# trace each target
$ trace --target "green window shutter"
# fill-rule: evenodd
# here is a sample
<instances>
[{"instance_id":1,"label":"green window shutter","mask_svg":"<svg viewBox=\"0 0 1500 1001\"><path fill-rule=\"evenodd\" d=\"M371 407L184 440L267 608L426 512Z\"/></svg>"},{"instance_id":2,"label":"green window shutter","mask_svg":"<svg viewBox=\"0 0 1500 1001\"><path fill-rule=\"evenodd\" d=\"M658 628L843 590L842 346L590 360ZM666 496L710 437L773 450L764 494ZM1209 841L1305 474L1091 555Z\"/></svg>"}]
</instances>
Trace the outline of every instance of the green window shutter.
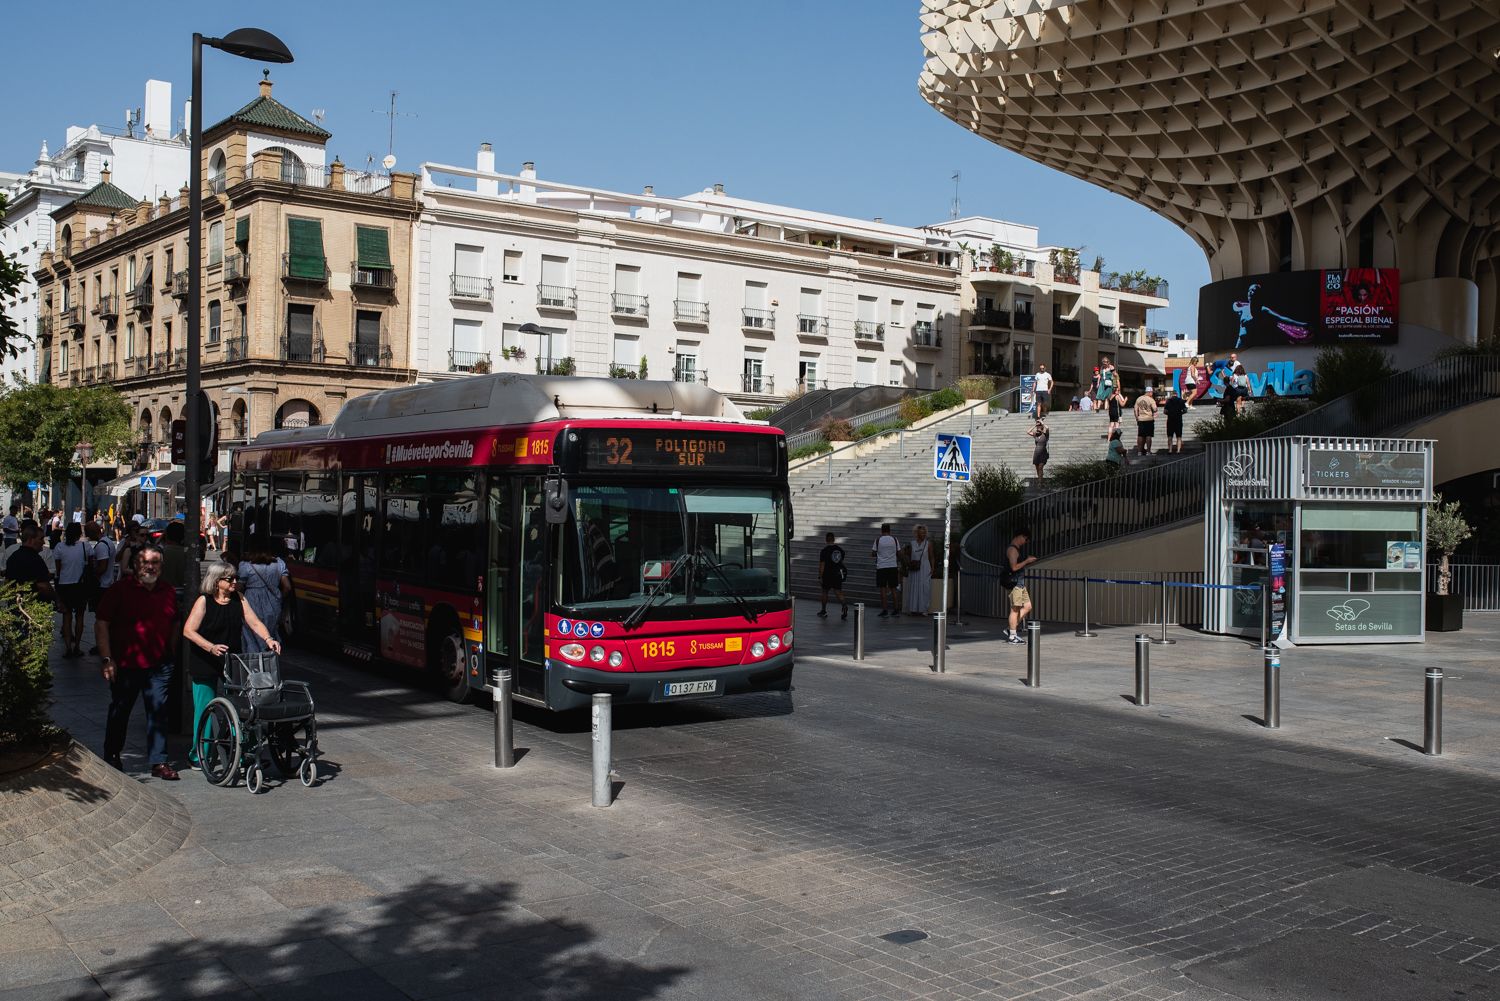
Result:
<instances>
[{"instance_id":1,"label":"green window shutter","mask_svg":"<svg viewBox=\"0 0 1500 1001\"><path fill-rule=\"evenodd\" d=\"M248 243L249 239L249 230L250 220L248 216L242 216L236 221L235 238L235 243L242 246Z\"/></svg>"},{"instance_id":2,"label":"green window shutter","mask_svg":"<svg viewBox=\"0 0 1500 1001\"><path fill-rule=\"evenodd\" d=\"M326 277L326 261L323 248L321 220L290 219L288 223L289 249L288 273L290 277L323 281Z\"/></svg>"},{"instance_id":3,"label":"green window shutter","mask_svg":"<svg viewBox=\"0 0 1500 1001\"><path fill-rule=\"evenodd\" d=\"M389 232L384 229L356 226L358 263L359 268L392 270L389 250Z\"/></svg>"}]
</instances>

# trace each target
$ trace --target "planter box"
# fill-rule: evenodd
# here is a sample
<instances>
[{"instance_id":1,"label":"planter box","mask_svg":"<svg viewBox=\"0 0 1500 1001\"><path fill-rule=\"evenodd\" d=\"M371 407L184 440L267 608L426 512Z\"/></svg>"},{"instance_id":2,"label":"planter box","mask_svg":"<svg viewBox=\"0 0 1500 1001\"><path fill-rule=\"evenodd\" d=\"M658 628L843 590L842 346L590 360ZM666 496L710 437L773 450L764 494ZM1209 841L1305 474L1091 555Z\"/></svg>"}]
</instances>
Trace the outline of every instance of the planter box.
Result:
<instances>
[{"instance_id":1,"label":"planter box","mask_svg":"<svg viewBox=\"0 0 1500 1001\"><path fill-rule=\"evenodd\" d=\"M1441 595L1429 592L1425 597L1426 605L1425 609L1426 631L1433 632L1457 631L1463 629L1463 599L1461 595L1455 594Z\"/></svg>"}]
</instances>

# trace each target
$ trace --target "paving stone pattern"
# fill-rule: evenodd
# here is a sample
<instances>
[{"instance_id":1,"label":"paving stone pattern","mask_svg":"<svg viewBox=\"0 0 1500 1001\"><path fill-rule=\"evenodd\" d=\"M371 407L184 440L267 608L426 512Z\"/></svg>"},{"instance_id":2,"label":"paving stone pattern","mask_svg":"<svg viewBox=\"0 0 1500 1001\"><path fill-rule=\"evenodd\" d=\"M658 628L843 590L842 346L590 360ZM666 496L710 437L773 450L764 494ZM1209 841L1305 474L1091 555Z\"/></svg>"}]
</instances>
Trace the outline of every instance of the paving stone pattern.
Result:
<instances>
[{"instance_id":1,"label":"paving stone pattern","mask_svg":"<svg viewBox=\"0 0 1500 1001\"><path fill-rule=\"evenodd\" d=\"M1372 736L1342 689L1310 665L1297 684L1322 694L1283 706L1285 733L1267 734L1220 703L1240 697L1244 644L1189 636L1174 650L1200 666L1164 674L1158 705L1139 709L1122 700L1129 642L1089 648L1090 664L1059 640L1042 691L1017 685L1024 651L995 645L992 628L964 633L950 674L932 676L922 659L920 622L871 634L872 659L856 666L841 653L848 630L814 621L803 603L796 693L617 711L614 739L620 796L608 811L590 808L587 720L518 711L519 766L505 773L491 768L491 717L480 708L449 706L391 676L300 653L293 672L313 681L331 777L320 789L280 786L259 797L210 787L195 775L167 790L193 815L187 844L166 863L62 909L0 929L0 998L260 997L650 998L1261 998L1284 973L1297 998L1334 997L1339 982L1382 957L1415 972L1384 980L1382 997L1500 997L1494 901L1500 900L1500 797L1486 753L1432 760ZM87 740L104 710L89 667L62 666L58 685L76 733ZM1477 679L1498 629L1447 639L1443 649ZM1431 650L1381 648L1370 680L1390 686ZM1493 708L1461 723L1464 741L1497 742ZM1470 699L1493 706L1494 678L1484 677ZM1359 663L1337 650L1318 653L1342 671ZM1326 734L1297 709L1344 724Z\"/></svg>"}]
</instances>

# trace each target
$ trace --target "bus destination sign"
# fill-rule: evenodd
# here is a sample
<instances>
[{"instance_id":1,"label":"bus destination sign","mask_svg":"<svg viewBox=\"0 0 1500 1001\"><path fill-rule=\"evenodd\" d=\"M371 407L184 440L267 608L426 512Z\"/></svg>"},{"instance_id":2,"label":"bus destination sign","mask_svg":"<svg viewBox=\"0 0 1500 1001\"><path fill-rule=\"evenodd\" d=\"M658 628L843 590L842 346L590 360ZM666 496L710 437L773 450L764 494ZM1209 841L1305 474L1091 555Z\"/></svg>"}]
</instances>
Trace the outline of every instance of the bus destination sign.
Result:
<instances>
[{"instance_id":1,"label":"bus destination sign","mask_svg":"<svg viewBox=\"0 0 1500 1001\"><path fill-rule=\"evenodd\" d=\"M583 444L582 468L586 470L618 472L667 470L746 473L759 472L774 475L777 467L776 438L772 435L673 430L592 428L582 430Z\"/></svg>"}]
</instances>

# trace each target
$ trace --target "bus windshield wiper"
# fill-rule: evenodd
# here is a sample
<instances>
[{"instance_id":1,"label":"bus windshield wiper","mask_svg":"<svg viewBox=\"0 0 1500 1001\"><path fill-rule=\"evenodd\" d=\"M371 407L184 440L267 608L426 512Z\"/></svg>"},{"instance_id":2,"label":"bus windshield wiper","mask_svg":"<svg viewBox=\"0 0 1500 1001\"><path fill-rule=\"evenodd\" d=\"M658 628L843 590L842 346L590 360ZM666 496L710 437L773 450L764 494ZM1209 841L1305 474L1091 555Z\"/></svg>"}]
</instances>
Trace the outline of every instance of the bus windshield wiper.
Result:
<instances>
[{"instance_id":1,"label":"bus windshield wiper","mask_svg":"<svg viewBox=\"0 0 1500 1001\"><path fill-rule=\"evenodd\" d=\"M752 608L747 600L735 590L735 586L719 563L700 545L697 554L699 562L706 564L710 569L716 572L725 585L726 589L725 593L740 607L742 615L751 623L757 622L758 614Z\"/></svg>"},{"instance_id":2,"label":"bus windshield wiper","mask_svg":"<svg viewBox=\"0 0 1500 1001\"><path fill-rule=\"evenodd\" d=\"M623 629L632 629L639 625L658 598L662 595L681 569L692 564L696 560L693 553L685 553L683 558L676 562L665 578L652 587L643 601L634 608L621 622Z\"/></svg>"}]
</instances>

